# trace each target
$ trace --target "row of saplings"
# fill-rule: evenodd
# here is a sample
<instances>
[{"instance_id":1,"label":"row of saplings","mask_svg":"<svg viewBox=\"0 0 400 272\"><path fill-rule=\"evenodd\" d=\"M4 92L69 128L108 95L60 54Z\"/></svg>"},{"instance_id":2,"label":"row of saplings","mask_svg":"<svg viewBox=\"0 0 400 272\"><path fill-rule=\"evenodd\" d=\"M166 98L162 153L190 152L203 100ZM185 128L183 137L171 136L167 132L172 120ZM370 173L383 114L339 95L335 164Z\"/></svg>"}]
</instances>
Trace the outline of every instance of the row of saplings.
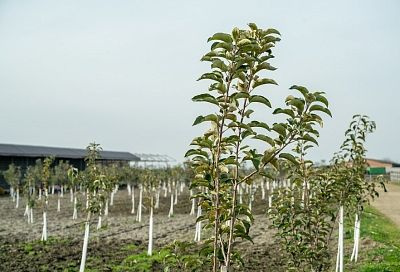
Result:
<instances>
[{"instance_id":1,"label":"row of saplings","mask_svg":"<svg viewBox=\"0 0 400 272\"><path fill-rule=\"evenodd\" d=\"M87 148L86 167L84 171L79 171L67 162L60 161L57 165L53 166L54 158L45 158L43 162L39 159L34 166L29 166L22 175L21 169L11 164L7 170L3 172L5 179L10 185L10 194L18 209L22 192L26 197L26 206L24 216L26 216L29 224L33 224L33 210L36 205L42 210L43 218L43 227L41 240L46 241L48 237L47 226L47 215L49 208L49 194L54 194L58 190L57 203L57 212L61 212L61 200L68 191L73 208L72 220L78 219L78 211L84 201L86 215L84 241L80 270L84 271L87 252L87 247L89 236L89 225L95 216L97 220L97 229L102 228L102 218L108 216L109 205L113 206L114 196L118 191L121 182L126 183L131 202L131 214L136 214L136 221L142 222L142 208L147 207L149 211L149 232L148 255L152 255L153 241L153 210L159 208L161 194L165 198L170 197L169 217L174 216L174 206L178 204L178 199L185 187L185 168L179 166L163 169L144 169L126 166L110 165L99 164L100 154L101 149L99 144L91 143ZM195 199L193 199L190 214L195 215ZM138 190L139 199L135 201L135 186ZM196 230L197 239L200 240L200 230Z\"/></svg>"},{"instance_id":2,"label":"row of saplings","mask_svg":"<svg viewBox=\"0 0 400 272\"><path fill-rule=\"evenodd\" d=\"M2 173L6 181L10 186L10 194L14 203L15 201L15 208L19 208L20 204L20 195L23 193L26 197L26 203L24 216L28 218L28 223L33 224L33 210L34 206L42 206L48 199L48 195L53 195L57 194L57 212L61 212L61 199L65 197L65 193L69 192L70 202L73 203L73 210L72 219L76 220L78 216L79 207L86 202L85 208L87 209L89 205L89 197L87 185L87 176L88 170L78 172L78 169L74 167L67 162L60 161L56 165L53 158L49 157L43 161L38 159L35 164L23 169L12 164L10 164L7 170ZM106 217L108 215L109 205L113 207L114 201L114 197L118 190L121 184L127 187L128 193L131 199L131 214L136 214L137 221L141 222L141 218L143 202L143 192L145 188L145 183L141 181L148 178L148 173L152 174L156 180L154 185L155 195L155 208L159 208L160 198L161 194L165 199L169 194L171 201L168 217L174 215L174 206L177 205L178 199L186 185L185 169L180 166L170 168L147 170L126 165L111 164L111 165L98 164L97 166L107 182L106 186L107 195L103 204L102 211ZM135 188L139 189L139 203L135 204ZM101 216L97 228L101 227Z\"/></svg>"},{"instance_id":3,"label":"row of saplings","mask_svg":"<svg viewBox=\"0 0 400 272\"><path fill-rule=\"evenodd\" d=\"M375 189L377 182L383 185L380 179L368 181L364 178L366 167L365 157L366 153L365 145L366 136L375 130L375 123L365 116L355 114L345 135L345 140L329 165L325 167L315 167L312 161L307 159L307 152L318 145L317 139L319 135L317 128L323 124L322 115L331 115L325 94L319 91L313 92L302 86L294 85L290 88L294 93L286 97L282 106L271 109L272 103L264 94L272 93L267 87L278 84L268 76L275 68L270 64L273 57L272 50L280 40L280 33L274 29L261 29L251 22L248 29L234 28L231 33L216 33L207 41L212 42L211 49L201 60L210 63L211 70L198 79L211 81L207 92L193 96L192 101L205 103L214 108L210 114L197 116L193 125L205 126L205 133L193 139L187 154L196 176L190 186L200 192L197 196L204 214L197 220L206 222L205 227L212 233L201 252L210 262L210 271L229 271L240 268L242 260L236 246L239 239L252 240L249 231L254 219L249 206L238 201L239 192L242 184L254 184L262 175L274 179L271 168L287 176L289 186L284 186L274 191L272 205L268 212L272 228L276 229L277 237L283 252L287 252L287 271L328 271L333 262L331 249L333 231L339 224L339 236L337 247L336 271L343 271L344 250L343 239L343 223L345 216L355 217L354 246L351 259L357 261L362 210L368 201L378 195ZM245 170L250 164L252 170Z\"/></svg>"}]
</instances>

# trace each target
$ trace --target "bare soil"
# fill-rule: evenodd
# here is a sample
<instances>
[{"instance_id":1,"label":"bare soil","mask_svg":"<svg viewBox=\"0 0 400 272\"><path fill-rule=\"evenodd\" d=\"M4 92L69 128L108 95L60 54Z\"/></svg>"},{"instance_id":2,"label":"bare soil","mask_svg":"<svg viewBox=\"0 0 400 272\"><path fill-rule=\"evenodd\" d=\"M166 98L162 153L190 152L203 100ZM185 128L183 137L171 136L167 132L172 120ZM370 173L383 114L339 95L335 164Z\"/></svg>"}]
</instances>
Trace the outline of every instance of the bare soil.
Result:
<instances>
[{"instance_id":1,"label":"bare soil","mask_svg":"<svg viewBox=\"0 0 400 272\"><path fill-rule=\"evenodd\" d=\"M19 208L15 209L15 203L8 197L0 197L0 271L75 271L79 269L84 229L83 230L85 214L82 210L78 214L78 220L72 220L73 208L69 194L65 194L61 202L61 212L57 212L57 196L50 196L49 200L48 223L48 233L50 240L46 243L39 242L42 230L42 212L39 206L34 209L34 224L28 224L27 219L23 216L25 208L25 199L21 199ZM142 252L147 248L148 226L148 211L143 210L142 222L135 222L136 215L131 214L131 200L126 190L120 190L115 196L114 205L110 206L108 218L102 220L108 224L100 230L96 230L97 218L92 222L88 252L87 267L96 271L113 271L112 267L121 263L123 259L131 254ZM254 205L255 223L251 230L254 244L246 241L239 244L244 256L246 264L242 271L282 271L284 266L279 250L273 239L273 232L268 229L268 221L265 214L267 206L267 200L261 200L261 195L256 195L256 200ZM188 193L184 191L174 209L175 215L169 219L167 215L169 210L170 198L160 197L160 208L155 211L154 224L154 251L176 240L187 241L193 241L195 229L195 217L189 215L191 204Z\"/></svg>"}]
</instances>

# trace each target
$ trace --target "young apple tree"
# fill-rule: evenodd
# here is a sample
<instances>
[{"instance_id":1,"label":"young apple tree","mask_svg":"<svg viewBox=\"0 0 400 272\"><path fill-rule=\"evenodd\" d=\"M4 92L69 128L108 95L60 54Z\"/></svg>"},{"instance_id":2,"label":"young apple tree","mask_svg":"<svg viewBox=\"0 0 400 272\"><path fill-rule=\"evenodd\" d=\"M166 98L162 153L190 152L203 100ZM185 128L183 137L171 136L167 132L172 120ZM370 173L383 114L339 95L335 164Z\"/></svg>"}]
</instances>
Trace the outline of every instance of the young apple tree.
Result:
<instances>
[{"instance_id":1,"label":"young apple tree","mask_svg":"<svg viewBox=\"0 0 400 272\"><path fill-rule=\"evenodd\" d=\"M10 193L12 197L12 200L16 202L16 203L15 207L18 208L19 206L20 194L21 172L20 168L15 166L14 164L10 164L7 170L3 172L3 175L6 181L10 186Z\"/></svg>"},{"instance_id":2,"label":"young apple tree","mask_svg":"<svg viewBox=\"0 0 400 272\"><path fill-rule=\"evenodd\" d=\"M99 215L108 195L107 186L107 180L105 175L100 172L100 169L96 162L100 157L100 153L101 149L100 145L95 143L90 143L87 149L87 155L85 159L86 165L85 174L81 177L85 188L87 192L88 202L87 215L85 225L85 230L81 261L80 268L80 272L84 272L87 253L87 249L89 237L90 223L92 216Z\"/></svg>"},{"instance_id":3,"label":"young apple tree","mask_svg":"<svg viewBox=\"0 0 400 272\"><path fill-rule=\"evenodd\" d=\"M43 227L41 239L43 241L47 241L47 236L48 238L47 231L47 221L48 201L48 189L49 183L51 176L51 166L54 160L54 157L48 157L44 159L42 168L41 175L42 188L44 188L44 196L42 200L43 214Z\"/></svg>"},{"instance_id":4,"label":"young apple tree","mask_svg":"<svg viewBox=\"0 0 400 272\"><path fill-rule=\"evenodd\" d=\"M212 229L212 237L206 241L207 250L201 251L208 253L212 260L212 271L229 271L234 261L240 261L240 256L234 249L237 238L250 240L249 231L253 218L248 205L238 203L238 188L243 184L251 184L257 176L263 175L266 167L271 165L277 167L279 158L291 161L295 160L292 154L282 152L285 148L300 140L311 141L316 140L311 136L315 131L312 125L323 121L315 112L322 111L329 112L322 103L326 100L322 93L309 93L306 88L299 86L290 87L300 92L302 97L289 96L286 100L287 108L276 108L273 112L290 116L285 122L277 122L270 124L255 118L254 111L260 111L259 117L265 115L271 107L270 100L259 91L270 85L278 85L275 81L267 77L268 73L276 69L270 63L273 48L280 39L278 30L273 29L261 29L251 22L249 30L234 28L231 34L223 33L216 33L209 39L212 43L210 52L203 56L202 61L211 62L211 71L202 75L199 80L211 80L209 92L194 96L192 101L208 103L216 107L214 112L207 115L198 116L194 122L194 126L208 121L212 125L203 135L194 139L190 145L194 146L185 155L191 158L196 175L190 187L201 193L192 196L199 199L204 213L197 220L206 221L205 228ZM246 162L251 162L253 169L248 173L242 171ZM263 149L259 151L254 147L256 142L261 143ZM303 100L305 95L312 100L306 106Z\"/></svg>"}]
</instances>

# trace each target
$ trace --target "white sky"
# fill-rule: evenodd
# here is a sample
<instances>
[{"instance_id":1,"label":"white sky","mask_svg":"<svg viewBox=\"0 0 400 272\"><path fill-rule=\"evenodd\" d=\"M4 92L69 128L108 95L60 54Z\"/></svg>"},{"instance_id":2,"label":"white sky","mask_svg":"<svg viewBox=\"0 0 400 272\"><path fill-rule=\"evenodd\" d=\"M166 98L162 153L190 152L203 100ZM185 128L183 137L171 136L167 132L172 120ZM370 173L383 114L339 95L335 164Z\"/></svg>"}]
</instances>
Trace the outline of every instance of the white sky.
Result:
<instances>
[{"instance_id":1,"label":"white sky","mask_svg":"<svg viewBox=\"0 0 400 272\"><path fill-rule=\"evenodd\" d=\"M282 40L277 46L273 63L278 69L269 76L279 82L279 86L264 90L275 106L281 106L292 84L305 85L311 90L324 90L327 94L334 117L326 121L319 140L321 146L311 153L313 159L329 159L342 143L344 132L354 113L368 114L377 124L378 130L368 138L368 157L389 158L400 162L399 143L400 125L399 97L400 75L400 1L246 1L124 1L77 0L61 1L11 1L1 0L0 5L0 142L9 143L83 148L94 139L107 150L167 154L181 160L192 138L200 134L204 128L191 126L195 116L209 112L211 108L191 102L191 97L206 90L206 85L195 81L204 72L210 71L208 65L200 62L200 57L208 51L207 38L216 32L230 32L233 27L245 28L250 21L264 28L274 27L282 33Z\"/></svg>"}]
</instances>

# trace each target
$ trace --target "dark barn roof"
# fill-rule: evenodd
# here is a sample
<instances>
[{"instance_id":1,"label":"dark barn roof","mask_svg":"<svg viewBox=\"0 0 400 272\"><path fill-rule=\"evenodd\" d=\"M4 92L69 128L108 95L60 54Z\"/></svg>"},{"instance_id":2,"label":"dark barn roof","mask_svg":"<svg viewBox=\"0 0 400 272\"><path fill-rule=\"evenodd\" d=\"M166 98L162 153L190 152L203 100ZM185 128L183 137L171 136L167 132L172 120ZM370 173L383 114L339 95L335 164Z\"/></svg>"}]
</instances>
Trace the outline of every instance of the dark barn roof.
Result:
<instances>
[{"instance_id":1,"label":"dark barn roof","mask_svg":"<svg viewBox=\"0 0 400 272\"><path fill-rule=\"evenodd\" d=\"M25 145L5 144L0 144L0 156L21 157L44 157L53 156L57 158L74 159L83 159L87 153L86 149L64 148L56 147L34 146ZM139 161L140 158L128 152L110 151L100 151L100 159L103 160L134 161Z\"/></svg>"}]
</instances>

